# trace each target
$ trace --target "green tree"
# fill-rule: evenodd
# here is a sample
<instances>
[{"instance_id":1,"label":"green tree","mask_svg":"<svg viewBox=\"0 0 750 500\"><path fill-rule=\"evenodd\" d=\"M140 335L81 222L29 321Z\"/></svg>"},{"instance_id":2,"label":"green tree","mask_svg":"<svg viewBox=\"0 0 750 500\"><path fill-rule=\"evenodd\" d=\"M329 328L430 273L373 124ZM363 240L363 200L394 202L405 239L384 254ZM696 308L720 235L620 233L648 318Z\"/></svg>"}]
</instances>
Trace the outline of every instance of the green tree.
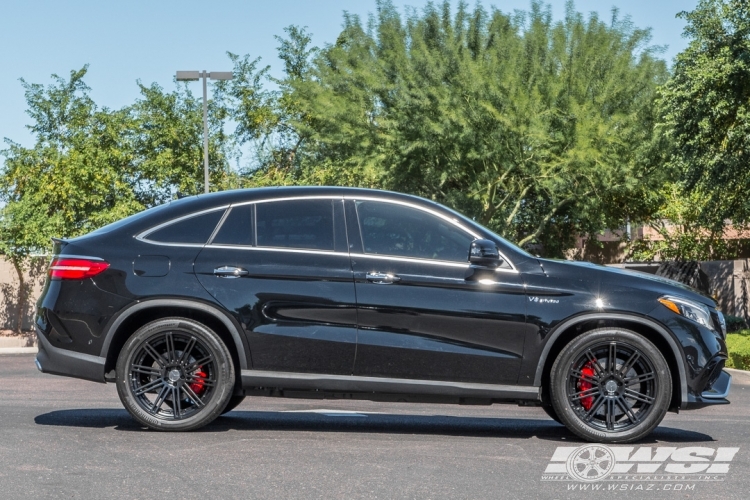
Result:
<instances>
[{"instance_id":1,"label":"green tree","mask_svg":"<svg viewBox=\"0 0 750 500\"><path fill-rule=\"evenodd\" d=\"M5 204L0 215L0 249L13 264L17 272L20 285L17 328L21 328L21 316L26 306L26 289L23 272L31 253L49 248L51 236L75 236L142 209L125 177L130 163L130 155L122 146L121 132L128 127L127 113L98 109L89 96L89 89L82 80L87 70L72 71L68 81L53 74L54 83L47 87L22 81L33 124L29 127L36 137L34 148L26 148L10 141L4 153L6 158L0 177L0 198Z\"/></svg>"},{"instance_id":2,"label":"green tree","mask_svg":"<svg viewBox=\"0 0 750 500\"><path fill-rule=\"evenodd\" d=\"M684 34L691 39L687 48L676 57L672 76L660 91L659 105L664 117L664 127L673 147L668 163L680 172L683 187L687 197L694 192L702 193L704 199L697 219L701 225L721 234L726 220L732 220L737 226L750 222L750 198L746 195L750 181L750 149L747 144L750 133L750 3L744 0L700 0L695 10L678 14L687 22Z\"/></svg>"},{"instance_id":3,"label":"green tree","mask_svg":"<svg viewBox=\"0 0 750 500\"><path fill-rule=\"evenodd\" d=\"M245 168L246 173L254 171L260 166L268 165L273 152L278 149L277 138L286 131L278 108L278 91L269 90L264 86L270 79L268 74L270 67L266 66L259 69L260 58L252 59L246 54L243 58L228 51L227 55L234 64L232 80L218 82L214 87L214 97L216 108L222 110L223 115L236 125L232 138L234 146L250 145L245 152L251 154Z\"/></svg>"},{"instance_id":4,"label":"green tree","mask_svg":"<svg viewBox=\"0 0 750 500\"><path fill-rule=\"evenodd\" d=\"M0 211L0 252L14 265L21 285L18 299L17 328L21 329L21 318L26 308L26 285L23 277L31 254L49 250L51 237L75 237L149 207L172 199L176 193L195 194L203 191L202 104L184 86L170 93L155 85L141 87L142 97L132 105L117 111L98 107L89 95L90 88L83 82L87 67L71 72L68 80L53 74L53 84L46 86L22 81L32 123L29 127L36 139L32 148L9 141L0 175L0 200L5 204ZM212 101L209 115L210 131L209 150L212 186L216 189L238 186L240 179L228 166L232 140L224 133L223 122L228 110Z\"/></svg>"},{"instance_id":5,"label":"green tree","mask_svg":"<svg viewBox=\"0 0 750 500\"><path fill-rule=\"evenodd\" d=\"M140 83L141 97L134 104L123 109L130 119L129 125L123 132L132 161L128 180L140 204L149 207L172 199L177 193L188 195L202 193L204 189L203 134L202 99L194 97L186 84L178 86L178 90L167 92L155 83L147 86ZM230 110L214 99L209 101L208 114L209 136L209 186L214 191L237 187L240 180L229 165L233 154L232 139L224 132L224 124Z\"/></svg>"},{"instance_id":6,"label":"green tree","mask_svg":"<svg viewBox=\"0 0 750 500\"><path fill-rule=\"evenodd\" d=\"M657 86L668 78L666 67L649 44L649 31L635 28L615 11L609 24L592 15L587 20L568 4L565 20L553 23L549 8L533 1L529 13L510 16L494 9L488 12L480 5L471 10L462 3L454 13L449 2L409 13L404 20L390 2L382 1L366 29L357 17L345 15L344 28L335 43L308 53L309 39L301 29L290 30L280 52L296 64L287 64L287 76L281 83L282 100L287 106L285 115L299 138L291 168L279 173L278 162L254 172L253 182L259 184L269 177L276 182L343 184L387 188L422 195L461 210L509 238L525 245L539 244L547 255L561 255L579 233L592 233L648 217L654 201L649 191L661 183L666 172L658 167L663 144L654 131L655 117L653 105Z\"/></svg>"},{"instance_id":7,"label":"green tree","mask_svg":"<svg viewBox=\"0 0 750 500\"><path fill-rule=\"evenodd\" d=\"M232 80L220 82L216 85L214 94L218 105L227 110L227 116L237 125L233 137L238 145L250 145L251 158L243 172L247 185L260 186L286 184L303 182L295 169L298 165L298 153L306 138L298 124L306 122L307 118L301 100L304 96L296 92L293 86L307 82L312 75L310 61L319 49L310 46L311 39L306 30L295 26L284 28L289 38L275 37L279 43L278 54L284 65L285 78L275 79L269 76L269 66L259 68L260 58L253 59L248 55L241 57L231 53L227 54L234 64ZM271 90L265 86L269 82L277 88Z\"/></svg>"},{"instance_id":8,"label":"green tree","mask_svg":"<svg viewBox=\"0 0 750 500\"><path fill-rule=\"evenodd\" d=\"M5 162L0 175L0 196L6 204L4 220L18 224L26 247L41 250L49 247L49 236L72 237L85 233L140 210L170 200L178 191L187 195L202 192L203 180L202 120L201 103L184 87L168 94L155 84L148 87L141 85L142 98L132 105L119 110L99 109L89 95L89 89L83 81L86 70L72 71L68 81L53 74L54 83L46 87L22 81L33 124L29 127L36 137L35 147L27 148L11 141L4 152ZM232 174L228 164L229 140L223 130L223 109L212 105L210 117L209 157L212 168L212 183L219 188L226 187ZM10 216L17 207L26 206L34 224L21 227L29 221Z\"/></svg>"}]
</instances>

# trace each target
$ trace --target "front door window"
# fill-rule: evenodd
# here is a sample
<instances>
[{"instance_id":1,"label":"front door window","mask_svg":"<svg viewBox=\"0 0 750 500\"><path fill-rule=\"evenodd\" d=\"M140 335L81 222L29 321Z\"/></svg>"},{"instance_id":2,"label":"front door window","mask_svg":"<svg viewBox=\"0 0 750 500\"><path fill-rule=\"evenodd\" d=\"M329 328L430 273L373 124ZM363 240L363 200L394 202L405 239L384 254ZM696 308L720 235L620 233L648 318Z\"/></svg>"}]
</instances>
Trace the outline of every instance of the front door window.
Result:
<instances>
[{"instance_id":1,"label":"front door window","mask_svg":"<svg viewBox=\"0 0 750 500\"><path fill-rule=\"evenodd\" d=\"M468 262L468 253L471 242L474 238L468 233L448 221L424 211L401 205L372 201L358 201L357 208L365 253L373 254L457 262Z\"/></svg>"}]
</instances>

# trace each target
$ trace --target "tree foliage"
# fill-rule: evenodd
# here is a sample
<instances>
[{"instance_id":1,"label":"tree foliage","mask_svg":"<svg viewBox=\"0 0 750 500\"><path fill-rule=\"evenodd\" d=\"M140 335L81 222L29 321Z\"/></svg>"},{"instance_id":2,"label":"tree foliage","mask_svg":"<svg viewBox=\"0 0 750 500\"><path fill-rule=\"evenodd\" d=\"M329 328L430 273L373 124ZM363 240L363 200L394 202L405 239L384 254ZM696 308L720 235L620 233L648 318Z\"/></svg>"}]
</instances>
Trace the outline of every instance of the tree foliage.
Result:
<instances>
[{"instance_id":1,"label":"tree foliage","mask_svg":"<svg viewBox=\"0 0 750 500\"><path fill-rule=\"evenodd\" d=\"M659 102L672 149L668 163L680 172L685 194L700 193L705 197L698 219L702 225L720 233L727 219L739 225L750 222L750 200L747 195L747 189L750 184L750 150L747 145L750 134L750 4L743 0L700 0L694 11L679 14L688 23L684 34L691 39L688 47L677 56L671 77L661 91Z\"/></svg>"},{"instance_id":2,"label":"tree foliage","mask_svg":"<svg viewBox=\"0 0 750 500\"><path fill-rule=\"evenodd\" d=\"M335 43L308 54L309 37L301 30L288 31L289 38L280 48L290 61L281 89L285 123L295 131L293 164L275 159L253 174L253 183L275 182L358 185L394 189L421 195L457 208L513 240L525 244L539 243L546 254L560 255L578 233L590 233L646 217L652 208L651 189L663 179L664 171L658 168L662 149L654 132L655 116L653 106L657 85L667 80L667 69L649 44L649 31L635 28L615 11L607 24L594 15L584 19L569 3L565 20L553 23L549 9L534 1L528 14L511 16L478 6L471 10L463 3L452 13L449 1L401 17L391 3L383 0L366 28L356 16L345 16L344 28Z\"/></svg>"},{"instance_id":3,"label":"tree foliage","mask_svg":"<svg viewBox=\"0 0 750 500\"><path fill-rule=\"evenodd\" d=\"M2 213L3 240L7 253L23 254L48 248L50 236L73 236L86 232L143 208L129 182L133 155L125 145L122 132L130 127L130 119L126 111L115 112L98 108L89 96L89 89L82 80L87 70L72 71L69 80L53 75L54 83L47 87L22 81L33 122L29 127L36 137L36 144L31 149L12 142L4 153L6 158L0 181L0 195L6 204Z\"/></svg>"},{"instance_id":4,"label":"tree foliage","mask_svg":"<svg viewBox=\"0 0 750 500\"><path fill-rule=\"evenodd\" d=\"M51 236L74 237L153 205L169 200L178 192L189 194L202 192L203 182L202 118L201 103L184 87L168 93L155 84L149 87L141 85L142 97L132 105L119 110L99 109L89 95L89 89L83 81L86 71L87 67L71 72L68 80L54 75L52 85L31 84L22 80L32 122L29 127L37 139L33 147L25 147L10 141L6 150L4 167L0 173L0 198L5 203L0 221L4 254L21 256L48 248ZM233 184L227 158L228 140L223 131L221 110L211 110L209 153L212 185L219 190Z\"/></svg>"}]
</instances>

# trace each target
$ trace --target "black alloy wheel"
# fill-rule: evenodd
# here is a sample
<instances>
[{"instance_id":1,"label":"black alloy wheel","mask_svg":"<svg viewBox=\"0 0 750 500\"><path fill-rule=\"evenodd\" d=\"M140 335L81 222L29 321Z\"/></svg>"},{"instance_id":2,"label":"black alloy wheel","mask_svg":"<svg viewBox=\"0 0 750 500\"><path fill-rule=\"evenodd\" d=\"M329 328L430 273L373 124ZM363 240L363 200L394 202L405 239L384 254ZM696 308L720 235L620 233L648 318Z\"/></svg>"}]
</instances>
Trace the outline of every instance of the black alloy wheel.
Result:
<instances>
[{"instance_id":1,"label":"black alloy wheel","mask_svg":"<svg viewBox=\"0 0 750 500\"><path fill-rule=\"evenodd\" d=\"M562 422L573 432L584 439L610 443L635 441L648 433L661 422L667 410L671 397L671 378L666 360L653 344L637 333L619 328L603 328L584 333L572 341L559 355L552 368L550 392L554 410Z\"/></svg>"},{"instance_id":2,"label":"black alloy wheel","mask_svg":"<svg viewBox=\"0 0 750 500\"><path fill-rule=\"evenodd\" d=\"M125 407L137 421L153 429L164 430L193 430L209 423L223 412L230 400L234 383L234 369L230 354L221 339L211 330L204 325L186 318L165 318L145 325L130 338L121 351L116 368L118 393Z\"/></svg>"}]
</instances>

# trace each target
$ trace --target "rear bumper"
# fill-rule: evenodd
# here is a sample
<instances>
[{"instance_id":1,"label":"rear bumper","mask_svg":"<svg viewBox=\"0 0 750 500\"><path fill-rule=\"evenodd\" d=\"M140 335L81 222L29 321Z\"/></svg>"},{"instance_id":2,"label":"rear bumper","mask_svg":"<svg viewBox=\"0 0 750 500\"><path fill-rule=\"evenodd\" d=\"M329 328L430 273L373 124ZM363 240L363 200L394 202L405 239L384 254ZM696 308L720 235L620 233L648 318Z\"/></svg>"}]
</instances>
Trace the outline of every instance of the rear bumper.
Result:
<instances>
[{"instance_id":1,"label":"rear bumper","mask_svg":"<svg viewBox=\"0 0 750 500\"><path fill-rule=\"evenodd\" d=\"M44 373L66 376L104 383L105 379L104 374L106 358L80 353L55 347L48 340L37 328L38 352L36 359L37 368Z\"/></svg>"}]
</instances>

